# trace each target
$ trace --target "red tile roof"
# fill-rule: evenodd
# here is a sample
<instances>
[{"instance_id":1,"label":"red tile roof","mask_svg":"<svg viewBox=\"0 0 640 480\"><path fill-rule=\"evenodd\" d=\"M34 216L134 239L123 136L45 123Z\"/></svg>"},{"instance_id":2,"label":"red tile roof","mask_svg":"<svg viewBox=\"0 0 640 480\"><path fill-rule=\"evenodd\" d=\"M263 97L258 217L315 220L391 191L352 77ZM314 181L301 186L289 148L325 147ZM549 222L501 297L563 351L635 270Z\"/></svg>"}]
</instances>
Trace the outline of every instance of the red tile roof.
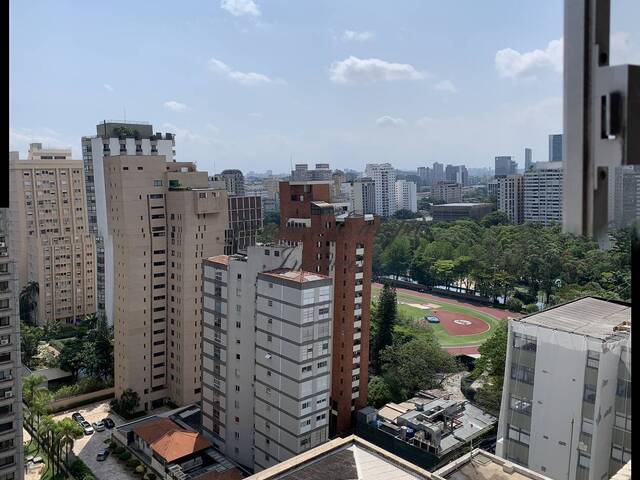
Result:
<instances>
[{"instance_id":1,"label":"red tile roof","mask_svg":"<svg viewBox=\"0 0 640 480\"><path fill-rule=\"evenodd\" d=\"M138 427L133 429L135 434L143 439L147 444L151 445L158 440L168 432L181 428L174 422L167 418L160 418L155 421L146 423Z\"/></svg>"},{"instance_id":2,"label":"red tile roof","mask_svg":"<svg viewBox=\"0 0 640 480\"><path fill-rule=\"evenodd\" d=\"M210 257L209 256L208 261L225 265L229 265L229 255L218 255L216 256Z\"/></svg>"},{"instance_id":3,"label":"red tile roof","mask_svg":"<svg viewBox=\"0 0 640 480\"><path fill-rule=\"evenodd\" d=\"M201 434L180 429L167 433L160 439L151 445L152 450L162 457L168 463L173 462L179 459L211 447L211 443Z\"/></svg>"}]
</instances>

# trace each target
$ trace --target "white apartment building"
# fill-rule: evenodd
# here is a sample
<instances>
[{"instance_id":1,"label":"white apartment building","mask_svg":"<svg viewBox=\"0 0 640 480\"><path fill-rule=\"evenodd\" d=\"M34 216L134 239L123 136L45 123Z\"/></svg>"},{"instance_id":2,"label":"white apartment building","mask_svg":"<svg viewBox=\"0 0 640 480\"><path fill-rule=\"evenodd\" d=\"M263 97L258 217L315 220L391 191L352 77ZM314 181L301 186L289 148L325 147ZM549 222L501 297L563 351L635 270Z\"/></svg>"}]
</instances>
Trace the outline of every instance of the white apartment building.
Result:
<instances>
[{"instance_id":1,"label":"white apartment building","mask_svg":"<svg viewBox=\"0 0 640 480\"><path fill-rule=\"evenodd\" d=\"M498 184L497 206L499 211L505 212L514 224L520 224L524 222L524 184L523 175L516 174L514 175L509 175L497 178Z\"/></svg>"},{"instance_id":2,"label":"white apartment building","mask_svg":"<svg viewBox=\"0 0 640 480\"><path fill-rule=\"evenodd\" d=\"M249 247L247 255L218 256L203 260L204 309L203 314L202 397L203 431L226 456L255 472L272 466L326 441L328 436L331 357L332 279L323 275L299 270L302 260L302 246L258 245Z\"/></svg>"},{"instance_id":3,"label":"white apartment building","mask_svg":"<svg viewBox=\"0 0 640 480\"><path fill-rule=\"evenodd\" d=\"M152 125L145 122L123 122L105 121L96 126L96 135L82 137L82 150L84 169L89 231L96 236L97 282L97 309L104 312L109 323L113 325L113 295L114 289L113 240L107 225L107 202L103 161L105 157L121 155L135 156L164 155L167 162L175 161L175 142L174 135L170 133L163 135L159 133L154 134Z\"/></svg>"},{"instance_id":4,"label":"white apartment building","mask_svg":"<svg viewBox=\"0 0 640 480\"><path fill-rule=\"evenodd\" d=\"M563 162L553 161L555 162L538 162L532 165L530 169L524 173L524 221L531 221L541 223L546 226L554 222L562 223L563 175Z\"/></svg>"},{"instance_id":5,"label":"white apartment building","mask_svg":"<svg viewBox=\"0 0 640 480\"><path fill-rule=\"evenodd\" d=\"M366 164L365 175L373 179L375 187L375 214L384 217L390 217L397 211L395 190L396 174L394 167L388 163L382 164Z\"/></svg>"},{"instance_id":6,"label":"white apartment building","mask_svg":"<svg viewBox=\"0 0 640 480\"><path fill-rule=\"evenodd\" d=\"M462 203L462 185L455 183L453 184L441 182L432 186L432 193L431 195L434 200L441 200L447 203Z\"/></svg>"},{"instance_id":7,"label":"white apartment building","mask_svg":"<svg viewBox=\"0 0 640 480\"><path fill-rule=\"evenodd\" d=\"M508 346L496 450L496 454L554 479L597 480L611 478L631 457L631 305L590 297L585 297L509 323Z\"/></svg>"},{"instance_id":8,"label":"white apartment building","mask_svg":"<svg viewBox=\"0 0 640 480\"><path fill-rule=\"evenodd\" d=\"M397 180L395 185L396 205L397 210L408 210L412 212L417 212L417 185L413 182L402 180Z\"/></svg>"},{"instance_id":9,"label":"white apartment building","mask_svg":"<svg viewBox=\"0 0 640 480\"><path fill-rule=\"evenodd\" d=\"M373 179L368 177L363 177L349 184L350 186L350 199L353 211L357 214L363 215L375 213L376 204L375 201L375 183Z\"/></svg>"}]
</instances>

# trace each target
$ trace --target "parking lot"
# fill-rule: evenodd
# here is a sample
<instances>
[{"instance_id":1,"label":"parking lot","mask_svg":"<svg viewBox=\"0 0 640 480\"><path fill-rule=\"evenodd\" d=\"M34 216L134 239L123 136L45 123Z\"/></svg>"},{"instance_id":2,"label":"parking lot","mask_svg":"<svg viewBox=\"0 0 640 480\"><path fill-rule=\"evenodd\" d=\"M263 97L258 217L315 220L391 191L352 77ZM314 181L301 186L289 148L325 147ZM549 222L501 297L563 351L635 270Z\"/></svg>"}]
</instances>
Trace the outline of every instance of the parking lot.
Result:
<instances>
[{"instance_id":1,"label":"parking lot","mask_svg":"<svg viewBox=\"0 0 640 480\"><path fill-rule=\"evenodd\" d=\"M106 429L101 432L95 432L91 435L86 435L82 438L75 441L73 452L91 469L98 480L133 479L137 478L133 473L128 470L111 455L105 461L99 462L96 459L97 453L109 446L104 440L110 440L111 436L111 430ZM91 424L101 420L107 416L113 420L117 426L126 422L117 415L109 411L109 401L103 401L60 413L53 417L57 420L64 418L70 418L74 412L78 412Z\"/></svg>"}]
</instances>

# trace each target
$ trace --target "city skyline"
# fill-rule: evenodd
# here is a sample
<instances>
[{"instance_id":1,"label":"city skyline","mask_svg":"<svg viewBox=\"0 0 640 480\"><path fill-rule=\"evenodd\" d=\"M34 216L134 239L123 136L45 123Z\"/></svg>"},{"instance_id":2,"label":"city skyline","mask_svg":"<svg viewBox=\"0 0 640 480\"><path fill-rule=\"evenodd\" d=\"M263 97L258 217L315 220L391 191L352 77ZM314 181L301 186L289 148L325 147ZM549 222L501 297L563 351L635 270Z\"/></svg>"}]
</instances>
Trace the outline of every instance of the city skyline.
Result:
<instances>
[{"instance_id":1,"label":"city skyline","mask_svg":"<svg viewBox=\"0 0 640 480\"><path fill-rule=\"evenodd\" d=\"M168 3L151 10L128 6L129 15L117 19L124 35L112 35L114 24L108 16L96 23L102 12L94 5L78 11L71 3L11 4L10 149L24 152L28 143L39 140L46 146L70 146L78 159L85 128L107 118L148 120L160 130L176 133L181 161L193 161L213 175L228 167L255 171L257 165L267 165L275 171L287 171L290 163L326 163L363 169L365 164L390 162L400 169L437 162L475 166L490 165L495 155L512 155L521 166L523 146L533 147L534 159L543 159L548 134L561 131L561 64L562 10L557 2L526 2L517 11L505 3L490 7L467 4L455 6L420 3L366 10L362 4L286 5L282 2L239 1L190 5L166 17ZM640 38L629 33L640 9L632 0L617 1L612 13L612 62L636 61L640 55ZM469 48L458 41L443 45L438 38L468 38L479 18L488 25ZM96 42L84 42L84 38L108 37L108 48L100 47L100 68L95 60ZM85 73L101 68L100 78L87 81ZM38 75L38 71L68 71L62 76ZM428 17L431 28L425 32L421 20ZM45 27L50 21L58 22L55 32ZM170 28L171 35L158 34Z\"/></svg>"}]
</instances>

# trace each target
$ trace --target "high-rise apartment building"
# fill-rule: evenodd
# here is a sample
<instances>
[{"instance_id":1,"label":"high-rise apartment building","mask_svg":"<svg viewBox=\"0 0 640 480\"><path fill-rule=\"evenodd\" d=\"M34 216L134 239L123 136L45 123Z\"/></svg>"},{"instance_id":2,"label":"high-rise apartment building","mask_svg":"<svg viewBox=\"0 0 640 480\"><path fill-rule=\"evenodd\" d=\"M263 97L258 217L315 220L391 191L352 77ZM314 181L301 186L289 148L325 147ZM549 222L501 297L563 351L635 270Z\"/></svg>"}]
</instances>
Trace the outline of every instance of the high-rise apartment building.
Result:
<instances>
[{"instance_id":1,"label":"high-rise apartment building","mask_svg":"<svg viewBox=\"0 0 640 480\"><path fill-rule=\"evenodd\" d=\"M517 173L517 162L513 161L511 156L495 156L495 164L494 177L497 178L504 177L508 175L512 175Z\"/></svg>"},{"instance_id":2,"label":"high-rise apartment building","mask_svg":"<svg viewBox=\"0 0 640 480\"><path fill-rule=\"evenodd\" d=\"M345 174L342 170L335 170L332 174L331 179L332 183L331 190L331 196L333 201L344 201L349 199L345 198L342 191L342 185L347 182L347 178Z\"/></svg>"},{"instance_id":3,"label":"high-rise apartment building","mask_svg":"<svg viewBox=\"0 0 640 480\"><path fill-rule=\"evenodd\" d=\"M255 471L270 467L326 441L328 437L330 376L331 372L331 340L332 282L329 276L299 270L302 260L302 246L260 245L249 247L247 255L218 256L203 260L204 304L203 331L203 429L223 453L240 464Z\"/></svg>"},{"instance_id":4,"label":"high-rise apartment building","mask_svg":"<svg viewBox=\"0 0 640 480\"><path fill-rule=\"evenodd\" d=\"M374 180L368 177L362 177L351 183L351 196L350 200L352 205L353 211L357 214L361 215L368 214L375 214L375 184Z\"/></svg>"},{"instance_id":5,"label":"high-rise apartment building","mask_svg":"<svg viewBox=\"0 0 640 480\"><path fill-rule=\"evenodd\" d=\"M497 204L498 210L507 214L511 221L515 224L520 224L524 222L524 176L516 174L498 178L498 191Z\"/></svg>"},{"instance_id":6,"label":"high-rise apartment building","mask_svg":"<svg viewBox=\"0 0 640 480\"><path fill-rule=\"evenodd\" d=\"M432 182L433 174L432 170L428 167L418 167L417 170L417 174L420 179L421 179L423 185L424 184L431 184Z\"/></svg>"},{"instance_id":7,"label":"high-rise apartment building","mask_svg":"<svg viewBox=\"0 0 640 480\"><path fill-rule=\"evenodd\" d=\"M179 406L199 401L201 385L200 372L202 295L201 263L204 258L223 253L228 231L227 192L220 182L220 188L209 188L207 172L198 172L192 163L167 162L163 155L120 155L104 157L104 177L108 230L113 242L114 288L114 351L116 396L128 387L138 393L141 407L145 410L161 405L167 398Z\"/></svg>"},{"instance_id":8,"label":"high-rise apartment building","mask_svg":"<svg viewBox=\"0 0 640 480\"><path fill-rule=\"evenodd\" d=\"M309 170L308 164L296 164L295 169L291 173L291 181L324 181L331 180L332 172L328 164L321 163L323 164L316 164L315 169Z\"/></svg>"},{"instance_id":9,"label":"high-rise apartment building","mask_svg":"<svg viewBox=\"0 0 640 480\"><path fill-rule=\"evenodd\" d=\"M351 429L354 412L367 405L370 312L373 241L380 219L369 214L342 213L341 207L330 203L329 183L308 182L280 182L281 211L280 240L303 245L302 268L307 271L318 273L332 277L335 294L333 301L333 316L331 398L331 431L340 435Z\"/></svg>"},{"instance_id":10,"label":"high-rise apartment building","mask_svg":"<svg viewBox=\"0 0 640 480\"><path fill-rule=\"evenodd\" d=\"M614 212L609 205L615 167L640 164L640 70L640 66L624 65L610 66L610 0L580 0L564 2L564 78L563 113L564 167L563 231L595 238L603 248L608 245L608 227L615 220L609 216Z\"/></svg>"},{"instance_id":11,"label":"high-rise apartment building","mask_svg":"<svg viewBox=\"0 0 640 480\"><path fill-rule=\"evenodd\" d=\"M396 173L392 165L388 163L382 164L366 164L365 175L373 179L375 186L375 202L376 206L375 213L382 217L390 217L397 211L395 191Z\"/></svg>"},{"instance_id":12,"label":"high-rise apartment building","mask_svg":"<svg viewBox=\"0 0 640 480\"><path fill-rule=\"evenodd\" d=\"M548 136L549 155L547 160L550 162L563 162L563 152L562 148L563 140L563 134L552 134Z\"/></svg>"},{"instance_id":13,"label":"high-rise apartment building","mask_svg":"<svg viewBox=\"0 0 640 480\"><path fill-rule=\"evenodd\" d=\"M444 166L442 163L434 162L433 167L432 182L435 183L446 181L445 180Z\"/></svg>"},{"instance_id":14,"label":"high-rise apartment building","mask_svg":"<svg viewBox=\"0 0 640 480\"><path fill-rule=\"evenodd\" d=\"M10 152L10 237L12 256L16 260L18 285L22 288L29 282L38 282L39 290L36 319L39 324L56 321L73 324L96 312L97 291L96 284L96 246L94 234L89 233L85 192L83 165L80 160L73 160L70 149L43 149L41 144L33 143L30 147L27 160L20 160L17 152Z\"/></svg>"},{"instance_id":15,"label":"high-rise apartment building","mask_svg":"<svg viewBox=\"0 0 640 480\"><path fill-rule=\"evenodd\" d=\"M619 228L627 227L634 221L640 218L640 165L627 165L614 168L615 178L613 193L614 199L612 203L615 212L611 216L614 220L614 225Z\"/></svg>"},{"instance_id":16,"label":"high-rise apartment building","mask_svg":"<svg viewBox=\"0 0 640 480\"><path fill-rule=\"evenodd\" d=\"M456 166L452 165L447 165L445 172L445 181L448 183L457 183L463 185L468 185L468 171L465 165Z\"/></svg>"},{"instance_id":17,"label":"high-rise apartment building","mask_svg":"<svg viewBox=\"0 0 640 480\"><path fill-rule=\"evenodd\" d=\"M530 148L525 148L524 152L525 158L525 172L530 170L533 165L532 154L532 149Z\"/></svg>"},{"instance_id":18,"label":"high-rise apartment building","mask_svg":"<svg viewBox=\"0 0 640 480\"><path fill-rule=\"evenodd\" d=\"M97 309L105 313L108 323L113 324L113 292L114 284L113 245L107 224L106 193L103 162L106 157L121 155L138 156L163 155L166 162L175 161L175 140L172 133L163 134L159 133L154 134L152 125L144 122L121 122L105 121L96 126L96 135L82 137L82 150L84 169L89 231L96 236L97 292Z\"/></svg>"},{"instance_id":19,"label":"high-rise apartment building","mask_svg":"<svg viewBox=\"0 0 640 480\"><path fill-rule=\"evenodd\" d=\"M22 374L20 340L19 297L19 288L16 272L16 262L10 255L7 246L6 232L3 227L0 231L0 478L19 480L23 478L24 465L23 461L22 396L21 378Z\"/></svg>"},{"instance_id":20,"label":"high-rise apartment building","mask_svg":"<svg viewBox=\"0 0 640 480\"><path fill-rule=\"evenodd\" d=\"M396 205L397 210L408 210L412 212L417 212L417 187L415 183L404 180L397 180L395 185Z\"/></svg>"},{"instance_id":21,"label":"high-rise apartment building","mask_svg":"<svg viewBox=\"0 0 640 480\"><path fill-rule=\"evenodd\" d=\"M227 192L229 197L234 196L241 196L245 195L245 189L244 176L241 170L235 169L226 169L219 174L214 176L214 180L224 181Z\"/></svg>"},{"instance_id":22,"label":"high-rise apartment building","mask_svg":"<svg viewBox=\"0 0 640 480\"><path fill-rule=\"evenodd\" d=\"M248 247L255 244L257 240L257 236L263 228L263 221L262 198L259 196L232 196L228 198L229 236L225 250L225 254L232 254L246 251Z\"/></svg>"},{"instance_id":23,"label":"high-rise apartment building","mask_svg":"<svg viewBox=\"0 0 640 480\"><path fill-rule=\"evenodd\" d=\"M434 200L441 200L447 203L458 203L462 202L462 185L455 183L454 184L444 183L440 182L432 186L432 191L431 195Z\"/></svg>"},{"instance_id":24,"label":"high-rise apartment building","mask_svg":"<svg viewBox=\"0 0 640 480\"><path fill-rule=\"evenodd\" d=\"M590 297L585 297L509 323L508 344L496 452L500 456L554 479L585 480L598 480L612 477L631 457L631 305Z\"/></svg>"},{"instance_id":25,"label":"high-rise apartment building","mask_svg":"<svg viewBox=\"0 0 640 480\"><path fill-rule=\"evenodd\" d=\"M562 223L563 173L563 166L562 162L536 162L531 169L525 172L523 188L524 190L524 221L529 221L541 223L547 226L553 222Z\"/></svg>"}]
</instances>

